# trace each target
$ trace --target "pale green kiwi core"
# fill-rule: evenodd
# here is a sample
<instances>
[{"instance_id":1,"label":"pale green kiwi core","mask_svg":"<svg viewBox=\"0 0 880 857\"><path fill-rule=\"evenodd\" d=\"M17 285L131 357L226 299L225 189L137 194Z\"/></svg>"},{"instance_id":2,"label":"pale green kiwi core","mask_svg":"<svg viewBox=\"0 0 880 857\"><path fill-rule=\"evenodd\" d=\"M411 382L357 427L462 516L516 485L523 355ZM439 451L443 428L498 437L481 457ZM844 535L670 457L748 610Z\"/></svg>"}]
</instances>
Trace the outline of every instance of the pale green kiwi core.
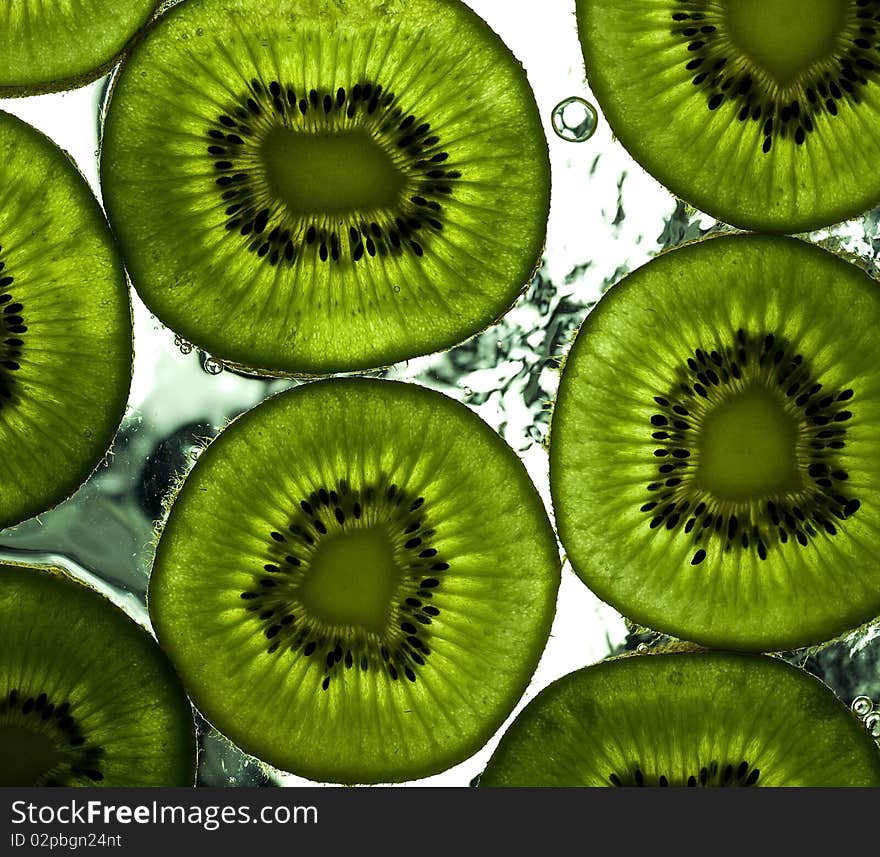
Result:
<instances>
[{"instance_id":1,"label":"pale green kiwi core","mask_svg":"<svg viewBox=\"0 0 880 857\"><path fill-rule=\"evenodd\" d=\"M734 0L724 4L730 38L757 66L764 69L782 86L791 85L803 71L832 53L846 22L845 5L828 0Z\"/></svg>"},{"instance_id":2,"label":"pale green kiwi core","mask_svg":"<svg viewBox=\"0 0 880 857\"><path fill-rule=\"evenodd\" d=\"M386 532L380 526L361 529L353 529L329 535L317 545L310 562L310 572L304 579L298 593L304 607L315 618L332 626L352 626L380 635L387 629L394 595L402 581L403 573L395 561L394 548Z\"/></svg>"},{"instance_id":3,"label":"pale green kiwi core","mask_svg":"<svg viewBox=\"0 0 880 857\"><path fill-rule=\"evenodd\" d=\"M779 397L760 385L754 385L718 405L706 416L698 441L699 459L696 477L697 483L719 500L746 501L752 498L777 496L802 488L796 452L797 424L785 410Z\"/></svg>"},{"instance_id":4,"label":"pale green kiwi core","mask_svg":"<svg viewBox=\"0 0 880 857\"><path fill-rule=\"evenodd\" d=\"M0 761L0 786L13 786L25 783L38 784L42 778L67 760L68 756L58 748L57 743L46 734L21 726L9 724L0 727L0 747L4 747Z\"/></svg>"},{"instance_id":5,"label":"pale green kiwi core","mask_svg":"<svg viewBox=\"0 0 880 857\"><path fill-rule=\"evenodd\" d=\"M353 129L342 132L309 133L297 131L284 127L275 127L267 134L262 146L268 182L272 192L286 204L291 214L302 217L324 214L335 215L348 214L398 205L408 180L383 147L364 129Z\"/></svg>"}]
</instances>

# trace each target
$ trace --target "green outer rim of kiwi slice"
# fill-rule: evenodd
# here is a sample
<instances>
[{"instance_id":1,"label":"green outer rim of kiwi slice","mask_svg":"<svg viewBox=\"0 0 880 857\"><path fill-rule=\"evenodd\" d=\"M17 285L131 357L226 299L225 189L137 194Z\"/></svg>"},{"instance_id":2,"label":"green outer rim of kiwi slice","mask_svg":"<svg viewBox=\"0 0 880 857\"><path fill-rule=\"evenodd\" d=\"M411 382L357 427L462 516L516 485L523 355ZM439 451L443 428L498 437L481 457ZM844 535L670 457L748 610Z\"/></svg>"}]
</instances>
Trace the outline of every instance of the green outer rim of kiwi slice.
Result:
<instances>
[{"instance_id":1,"label":"green outer rim of kiwi slice","mask_svg":"<svg viewBox=\"0 0 880 857\"><path fill-rule=\"evenodd\" d=\"M543 249L549 211L550 171L547 139L524 68L487 24L459 0L362 0L205 0L172 8L159 18L124 62L114 84L105 119L101 166L103 196L135 287L150 310L178 334L224 362L254 372L307 376L374 368L451 347L500 319L532 280ZM320 133L324 147L311 145Z\"/></svg>"},{"instance_id":2,"label":"green outer rim of kiwi slice","mask_svg":"<svg viewBox=\"0 0 880 857\"><path fill-rule=\"evenodd\" d=\"M192 709L175 671L150 634L106 597L58 568L0 564L0 785L133 786L193 786L195 777L196 743ZM38 758L52 767L42 771ZM21 747L26 744L30 752L23 755Z\"/></svg>"},{"instance_id":3,"label":"green outer rim of kiwi slice","mask_svg":"<svg viewBox=\"0 0 880 857\"><path fill-rule=\"evenodd\" d=\"M634 621L678 637L719 648L776 651L826 642L880 615L877 543L880 536L880 457L876 448L880 411L879 352L873 332L880 328L880 286L858 267L818 247L793 238L741 235L705 240L662 254L612 287L587 316L565 360L550 430L550 483L559 536L576 573L601 598ZM716 437L730 401L734 421Z\"/></svg>"},{"instance_id":4,"label":"green outer rim of kiwi slice","mask_svg":"<svg viewBox=\"0 0 880 857\"><path fill-rule=\"evenodd\" d=\"M160 643L176 664L195 705L216 728L249 753L277 767L319 781L350 783L396 782L424 777L451 767L482 747L521 698L549 636L561 570L558 546L543 503L519 459L497 434L466 406L421 386L353 377L314 382L280 393L233 421L201 455L177 494L160 536L147 601Z\"/></svg>"},{"instance_id":5,"label":"green outer rim of kiwi slice","mask_svg":"<svg viewBox=\"0 0 880 857\"><path fill-rule=\"evenodd\" d=\"M669 786L710 785L789 787L880 787L880 749L860 722L824 683L805 671L770 656L722 652L634 654L611 659L564 676L545 688L521 711L502 738L479 781L480 787L571 787L624 785Z\"/></svg>"},{"instance_id":6,"label":"green outer rim of kiwi slice","mask_svg":"<svg viewBox=\"0 0 880 857\"><path fill-rule=\"evenodd\" d=\"M12 0L0 6L0 98L21 97L73 89L84 85L109 72L137 31L146 24L159 5L159 0L78 0L74 3L37 3L32 0Z\"/></svg>"},{"instance_id":7,"label":"green outer rim of kiwi slice","mask_svg":"<svg viewBox=\"0 0 880 857\"><path fill-rule=\"evenodd\" d=\"M101 462L112 442L125 411L132 375L132 311L125 271L99 203L68 155L37 130L11 114L0 113L0 380L0 446L5 449L0 474L0 527L10 526L57 505L79 487Z\"/></svg>"},{"instance_id":8,"label":"green outer rim of kiwi slice","mask_svg":"<svg viewBox=\"0 0 880 857\"><path fill-rule=\"evenodd\" d=\"M816 59L788 91L762 63L752 63L737 50L725 17L727 4L657 0L577 0L577 21L588 81L614 134L637 162L682 199L724 222L755 231L790 233L806 231L858 216L880 201L880 92L876 36L859 30L877 10L851 9L835 55L844 60ZM800 5L789 0L773 0L779 16ZM787 43L795 38L790 20L779 36ZM777 103L758 91L782 92ZM795 13L810 21L813 12L801 9ZM775 122L768 136L767 120Z\"/></svg>"}]
</instances>

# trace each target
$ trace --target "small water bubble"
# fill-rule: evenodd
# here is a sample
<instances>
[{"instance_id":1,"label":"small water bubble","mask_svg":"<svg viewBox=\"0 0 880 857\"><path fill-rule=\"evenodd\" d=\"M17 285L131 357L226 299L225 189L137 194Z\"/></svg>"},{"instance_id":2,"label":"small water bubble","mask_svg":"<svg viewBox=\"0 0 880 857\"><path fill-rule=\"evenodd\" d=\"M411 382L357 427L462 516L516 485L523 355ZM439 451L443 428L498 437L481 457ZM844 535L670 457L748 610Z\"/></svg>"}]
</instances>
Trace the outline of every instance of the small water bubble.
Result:
<instances>
[{"instance_id":1,"label":"small water bubble","mask_svg":"<svg viewBox=\"0 0 880 857\"><path fill-rule=\"evenodd\" d=\"M193 345L185 340L183 340L180 336L176 336L174 341L175 345L180 351L183 355L187 355L191 353L193 349Z\"/></svg>"},{"instance_id":2,"label":"small water bubble","mask_svg":"<svg viewBox=\"0 0 880 857\"><path fill-rule=\"evenodd\" d=\"M395 293L399 293L400 291L400 286L396 285L395 284L392 288L392 291Z\"/></svg>"},{"instance_id":3,"label":"small water bubble","mask_svg":"<svg viewBox=\"0 0 880 857\"><path fill-rule=\"evenodd\" d=\"M851 702L851 710L860 717L866 717L873 709L873 702L868 696L858 696Z\"/></svg>"},{"instance_id":4,"label":"small water bubble","mask_svg":"<svg viewBox=\"0 0 880 857\"><path fill-rule=\"evenodd\" d=\"M875 738L880 738L880 712L876 712L868 715L864 720L864 724L871 736Z\"/></svg>"},{"instance_id":5,"label":"small water bubble","mask_svg":"<svg viewBox=\"0 0 880 857\"><path fill-rule=\"evenodd\" d=\"M464 399L470 399L473 395L473 390L469 387L466 386L462 388L462 395Z\"/></svg>"},{"instance_id":6,"label":"small water bubble","mask_svg":"<svg viewBox=\"0 0 880 857\"><path fill-rule=\"evenodd\" d=\"M555 133L561 138L570 142L584 142L592 137L598 124L598 114L594 106L582 98L575 96L564 99L552 110L552 123Z\"/></svg>"},{"instance_id":7,"label":"small water bubble","mask_svg":"<svg viewBox=\"0 0 880 857\"><path fill-rule=\"evenodd\" d=\"M223 365L221 362L210 356L206 355L202 365L205 372L211 375L219 375L223 370Z\"/></svg>"},{"instance_id":8,"label":"small water bubble","mask_svg":"<svg viewBox=\"0 0 880 857\"><path fill-rule=\"evenodd\" d=\"M640 653L645 653L649 651L649 647L646 643L641 643L636 647L636 651Z\"/></svg>"}]
</instances>

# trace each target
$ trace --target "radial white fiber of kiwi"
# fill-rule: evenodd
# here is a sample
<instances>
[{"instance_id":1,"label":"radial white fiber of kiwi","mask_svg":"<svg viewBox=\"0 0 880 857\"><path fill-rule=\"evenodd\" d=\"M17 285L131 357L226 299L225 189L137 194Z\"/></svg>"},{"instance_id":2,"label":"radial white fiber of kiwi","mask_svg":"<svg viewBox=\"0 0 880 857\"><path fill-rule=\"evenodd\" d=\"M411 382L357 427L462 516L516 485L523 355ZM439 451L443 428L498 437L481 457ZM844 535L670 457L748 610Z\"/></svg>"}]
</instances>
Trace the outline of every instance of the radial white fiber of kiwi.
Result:
<instances>
[{"instance_id":1,"label":"radial white fiber of kiwi","mask_svg":"<svg viewBox=\"0 0 880 857\"><path fill-rule=\"evenodd\" d=\"M478 751L500 726L526 688L549 635L560 574L558 546L543 503L515 453L466 406L416 385L363 379L318 381L275 396L232 422L202 454L180 489L160 536L147 601L160 642L177 666L194 704L212 724L244 750L277 767L321 782L369 783L411 780L444 770Z\"/></svg>"},{"instance_id":2,"label":"radial white fiber of kiwi","mask_svg":"<svg viewBox=\"0 0 880 857\"><path fill-rule=\"evenodd\" d=\"M108 72L126 45L156 10L160 0L6 0L0 7L0 97L24 96L77 88Z\"/></svg>"},{"instance_id":3,"label":"radial white fiber of kiwi","mask_svg":"<svg viewBox=\"0 0 880 857\"><path fill-rule=\"evenodd\" d=\"M523 67L486 23L458 0L189 0L164 14L123 64L108 105L101 161L102 188L135 288L152 311L174 331L227 363L266 373L313 375L378 367L447 348L486 328L506 312L531 280L542 253L549 207L549 156L543 126Z\"/></svg>"},{"instance_id":4,"label":"radial white fiber of kiwi","mask_svg":"<svg viewBox=\"0 0 880 857\"><path fill-rule=\"evenodd\" d=\"M2 564L0 568L0 786L192 786L194 782L196 742L192 708L169 661L150 634L104 596L58 569Z\"/></svg>"},{"instance_id":5,"label":"radial white fiber of kiwi","mask_svg":"<svg viewBox=\"0 0 880 857\"><path fill-rule=\"evenodd\" d=\"M880 749L864 727L827 686L803 670L766 655L716 652L677 652L623 656L563 676L535 697L520 713L505 733L479 781L480 786L511 787L600 787L604 786L687 787L880 787Z\"/></svg>"},{"instance_id":6,"label":"radial white fiber of kiwi","mask_svg":"<svg viewBox=\"0 0 880 857\"><path fill-rule=\"evenodd\" d=\"M802 232L854 217L880 202L880 39L880 3L875 0L577 0L577 20L588 80L612 130L632 156L675 194L716 218L743 228L782 233Z\"/></svg>"},{"instance_id":7,"label":"radial white fiber of kiwi","mask_svg":"<svg viewBox=\"0 0 880 857\"><path fill-rule=\"evenodd\" d=\"M80 486L105 456L122 419L130 386L132 359L132 326L130 298L123 265L98 202L71 160L46 137L14 116L0 112L0 446L4 451L0 465L0 528L16 524L59 503Z\"/></svg>"},{"instance_id":8,"label":"radial white fiber of kiwi","mask_svg":"<svg viewBox=\"0 0 880 857\"><path fill-rule=\"evenodd\" d=\"M799 239L741 235L706 240L662 254L612 287L588 315L566 359L552 421L550 449L551 488L559 535L576 572L598 596L635 621L677 637L721 648L774 651L825 642L880 615L880 434L880 346L874 333L880 326L880 286L857 266Z\"/></svg>"}]
</instances>

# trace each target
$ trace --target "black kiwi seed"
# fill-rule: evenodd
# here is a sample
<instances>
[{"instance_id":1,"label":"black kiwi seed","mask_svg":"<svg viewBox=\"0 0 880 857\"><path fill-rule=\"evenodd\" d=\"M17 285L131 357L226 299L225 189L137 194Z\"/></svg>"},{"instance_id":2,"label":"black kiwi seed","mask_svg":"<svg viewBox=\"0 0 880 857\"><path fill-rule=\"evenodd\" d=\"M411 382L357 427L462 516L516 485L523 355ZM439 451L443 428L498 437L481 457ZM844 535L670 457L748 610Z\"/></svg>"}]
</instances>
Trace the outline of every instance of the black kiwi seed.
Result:
<instances>
[{"instance_id":1,"label":"black kiwi seed","mask_svg":"<svg viewBox=\"0 0 880 857\"><path fill-rule=\"evenodd\" d=\"M684 785L691 788L724 787L745 787L757 785L760 777L760 770L751 766L744 760L736 764L719 765L718 761L713 761L707 766L702 766L697 774L687 774ZM613 786L620 787L632 786L639 787L669 787L671 782L676 782L678 778L671 774L662 774L649 778L644 774L640 766L636 765L609 774L608 780Z\"/></svg>"}]
</instances>

